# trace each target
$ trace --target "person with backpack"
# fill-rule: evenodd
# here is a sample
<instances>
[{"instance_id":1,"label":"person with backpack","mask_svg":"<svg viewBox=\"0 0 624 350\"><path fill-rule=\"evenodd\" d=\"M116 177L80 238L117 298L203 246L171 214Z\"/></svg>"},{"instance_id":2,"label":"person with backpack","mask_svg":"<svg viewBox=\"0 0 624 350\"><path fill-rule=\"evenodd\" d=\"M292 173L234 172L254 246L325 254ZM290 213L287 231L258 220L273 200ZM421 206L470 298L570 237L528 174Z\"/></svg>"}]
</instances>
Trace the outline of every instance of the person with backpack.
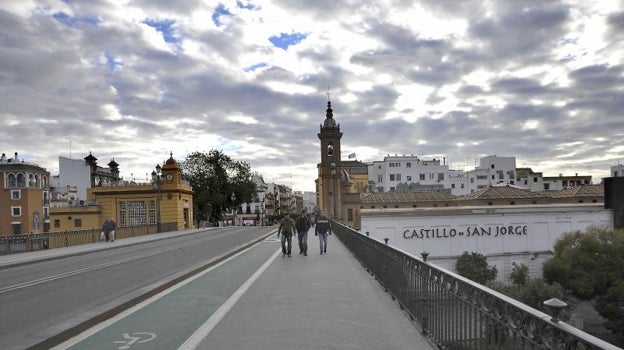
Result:
<instances>
[{"instance_id":1,"label":"person with backpack","mask_svg":"<svg viewBox=\"0 0 624 350\"><path fill-rule=\"evenodd\" d=\"M295 222L297 233L298 239L298 243L300 251L299 254L304 254L302 255L307 256L307 233L311 226L310 220L307 214L306 210L303 210L301 214Z\"/></svg>"},{"instance_id":2,"label":"person with backpack","mask_svg":"<svg viewBox=\"0 0 624 350\"><path fill-rule=\"evenodd\" d=\"M330 220L326 217L322 211L321 211L316 221L315 228L315 235L318 235L319 239L320 247L320 254L327 254L327 243L328 235L331 235L331 231Z\"/></svg>"}]
</instances>

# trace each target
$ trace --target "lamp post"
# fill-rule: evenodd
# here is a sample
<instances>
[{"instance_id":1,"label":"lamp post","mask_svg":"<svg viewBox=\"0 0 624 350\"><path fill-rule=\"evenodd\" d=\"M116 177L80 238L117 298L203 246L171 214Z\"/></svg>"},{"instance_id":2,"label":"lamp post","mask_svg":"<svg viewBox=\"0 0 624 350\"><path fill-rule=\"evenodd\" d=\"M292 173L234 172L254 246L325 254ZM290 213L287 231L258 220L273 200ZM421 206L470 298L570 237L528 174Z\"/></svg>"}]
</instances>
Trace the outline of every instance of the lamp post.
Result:
<instances>
[{"instance_id":1,"label":"lamp post","mask_svg":"<svg viewBox=\"0 0 624 350\"><path fill-rule=\"evenodd\" d=\"M236 225L236 207L235 203L236 197L234 192L233 191L231 195L232 209L232 217L233 215L232 224L235 225Z\"/></svg>"},{"instance_id":2,"label":"lamp post","mask_svg":"<svg viewBox=\"0 0 624 350\"><path fill-rule=\"evenodd\" d=\"M161 210L160 206L161 198L161 188L163 183L162 174L162 168L158 163L155 168L151 173L152 179L152 184L154 188L157 192L157 209L156 207L157 213L157 233L161 233Z\"/></svg>"},{"instance_id":3,"label":"lamp post","mask_svg":"<svg viewBox=\"0 0 624 350\"><path fill-rule=\"evenodd\" d=\"M336 177L335 179L336 171L336 165L333 161L330 165L331 172L332 178L332 184L333 204L333 217L335 218L337 217L336 212Z\"/></svg>"}]
</instances>

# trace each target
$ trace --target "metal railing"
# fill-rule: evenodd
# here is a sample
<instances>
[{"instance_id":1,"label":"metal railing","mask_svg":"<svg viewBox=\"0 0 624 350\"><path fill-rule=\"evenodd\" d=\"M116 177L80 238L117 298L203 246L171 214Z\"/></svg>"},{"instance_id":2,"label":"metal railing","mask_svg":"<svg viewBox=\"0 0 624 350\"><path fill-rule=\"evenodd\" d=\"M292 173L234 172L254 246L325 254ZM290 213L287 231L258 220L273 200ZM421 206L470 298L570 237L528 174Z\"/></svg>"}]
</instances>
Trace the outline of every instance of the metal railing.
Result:
<instances>
[{"instance_id":1,"label":"metal railing","mask_svg":"<svg viewBox=\"0 0 624 350\"><path fill-rule=\"evenodd\" d=\"M564 349L568 350L593 349L621 349L610 344L504 295L456 274L441 268L373 239L335 221L331 221L332 230L341 241L377 280L407 314L421 326L423 332L441 349Z\"/></svg>"},{"instance_id":2,"label":"metal railing","mask_svg":"<svg viewBox=\"0 0 624 350\"><path fill-rule=\"evenodd\" d=\"M54 232L36 234L14 235L0 236L0 255L28 252L40 250L80 245L97 242L100 240L101 228L93 228L86 230ZM137 236L152 234L159 232L157 223L152 225L135 226L116 228L115 239L122 239ZM177 223L160 223L160 232L168 232L177 230Z\"/></svg>"}]
</instances>

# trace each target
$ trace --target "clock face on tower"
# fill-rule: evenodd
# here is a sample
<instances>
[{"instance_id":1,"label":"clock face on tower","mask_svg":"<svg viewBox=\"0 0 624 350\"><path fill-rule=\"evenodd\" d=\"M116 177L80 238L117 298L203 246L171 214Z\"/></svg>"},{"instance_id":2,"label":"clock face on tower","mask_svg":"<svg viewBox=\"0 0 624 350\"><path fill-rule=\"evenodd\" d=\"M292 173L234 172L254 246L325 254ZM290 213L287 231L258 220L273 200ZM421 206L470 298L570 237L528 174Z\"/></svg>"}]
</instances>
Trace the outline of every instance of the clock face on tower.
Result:
<instances>
[{"instance_id":1,"label":"clock face on tower","mask_svg":"<svg viewBox=\"0 0 624 350\"><path fill-rule=\"evenodd\" d=\"M168 181L172 181L173 177L174 176L170 173L166 175L166 180Z\"/></svg>"}]
</instances>

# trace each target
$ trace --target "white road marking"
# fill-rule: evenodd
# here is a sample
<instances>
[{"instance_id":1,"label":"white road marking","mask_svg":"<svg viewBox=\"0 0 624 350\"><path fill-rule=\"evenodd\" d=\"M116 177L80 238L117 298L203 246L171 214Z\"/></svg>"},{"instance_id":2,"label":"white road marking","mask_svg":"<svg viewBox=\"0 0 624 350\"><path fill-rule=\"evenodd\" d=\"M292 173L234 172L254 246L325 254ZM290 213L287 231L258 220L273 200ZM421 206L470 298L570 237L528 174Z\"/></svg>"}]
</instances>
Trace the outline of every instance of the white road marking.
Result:
<instances>
[{"instance_id":1,"label":"white road marking","mask_svg":"<svg viewBox=\"0 0 624 350\"><path fill-rule=\"evenodd\" d=\"M181 350L196 349L200 343L214 328L223 318L250 287L260 276L276 258L281 252L281 250L277 250L252 276L239 287L226 302L207 319L205 323L200 326L177 350Z\"/></svg>"},{"instance_id":2,"label":"white road marking","mask_svg":"<svg viewBox=\"0 0 624 350\"><path fill-rule=\"evenodd\" d=\"M253 248L255 245L238 253L196 275L193 276L184 281L169 288L147 299L109 319L104 321L97 325L54 347L49 350L61 350L69 348L99 332L115 323L163 297L168 294L172 293L176 290L202 276ZM269 259L271 262L277 254L276 251L275 256Z\"/></svg>"}]
</instances>

